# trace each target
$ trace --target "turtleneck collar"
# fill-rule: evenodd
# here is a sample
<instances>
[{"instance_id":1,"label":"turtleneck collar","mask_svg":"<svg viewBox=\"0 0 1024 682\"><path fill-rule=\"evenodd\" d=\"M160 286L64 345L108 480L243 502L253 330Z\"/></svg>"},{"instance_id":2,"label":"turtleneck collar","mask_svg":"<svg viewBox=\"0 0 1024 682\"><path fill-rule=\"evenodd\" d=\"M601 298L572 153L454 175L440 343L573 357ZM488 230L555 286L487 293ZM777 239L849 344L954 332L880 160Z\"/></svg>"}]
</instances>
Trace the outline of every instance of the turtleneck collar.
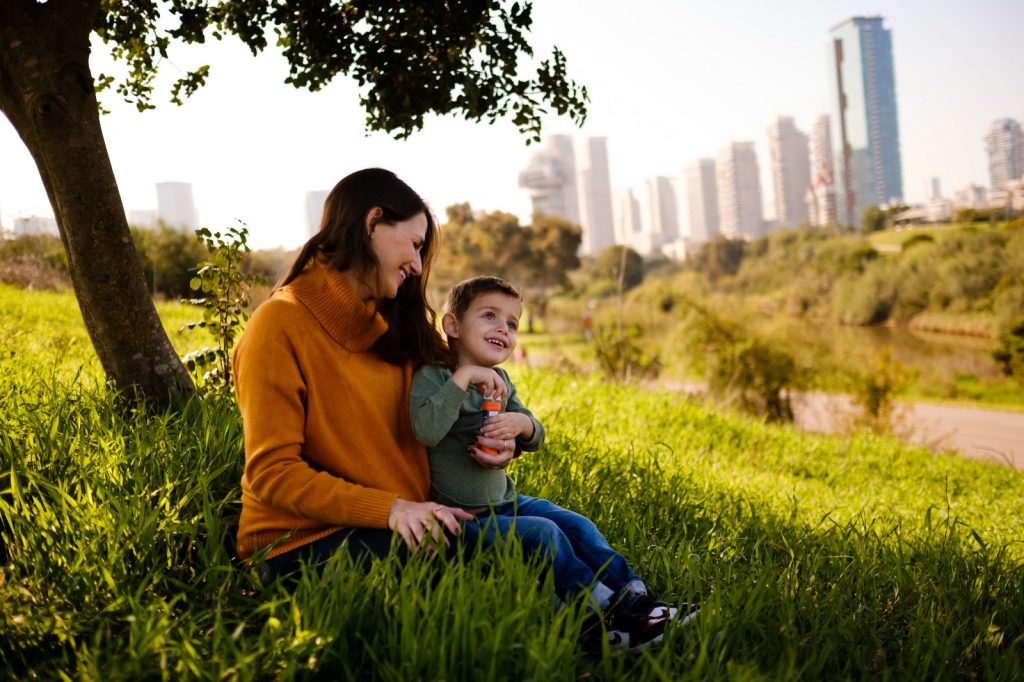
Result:
<instances>
[{"instance_id":1,"label":"turtleneck collar","mask_svg":"<svg viewBox=\"0 0 1024 682\"><path fill-rule=\"evenodd\" d=\"M366 352L388 330L388 324L378 312L374 301L364 302L347 281L341 272L329 266L318 257L313 259L308 267L286 287L314 316L333 339L345 348L354 352Z\"/></svg>"}]
</instances>

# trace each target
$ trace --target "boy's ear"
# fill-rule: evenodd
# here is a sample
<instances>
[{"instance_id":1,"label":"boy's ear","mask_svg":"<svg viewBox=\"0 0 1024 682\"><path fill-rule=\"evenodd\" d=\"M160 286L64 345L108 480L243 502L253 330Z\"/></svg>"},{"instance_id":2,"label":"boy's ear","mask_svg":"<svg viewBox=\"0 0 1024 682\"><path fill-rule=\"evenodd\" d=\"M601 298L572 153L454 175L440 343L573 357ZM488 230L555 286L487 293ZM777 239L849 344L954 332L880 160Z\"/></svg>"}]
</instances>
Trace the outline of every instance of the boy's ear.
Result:
<instances>
[{"instance_id":1,"label":"boy's ear","mask_svg":"<svg viewBox=\"0 0 1024 682\"><path fill-rule=\"evenodd\" d=\"M445 312L442 318L442 327L446 335L451 338L458 338L458 322L454 315L450 312Z\"/></svg>"},{"instance_id":2,"label":"boy's ear","mask_svg":"<svg viewBox=\"0 0 1024 682\"><path fill-rule=\"evenodd\" d=\"M379 222L383 215L383 211L381 207L372 207L367 213L364 220L364 226L368 236L372 236L376 225Z\"/></svg>"}]
</instances>

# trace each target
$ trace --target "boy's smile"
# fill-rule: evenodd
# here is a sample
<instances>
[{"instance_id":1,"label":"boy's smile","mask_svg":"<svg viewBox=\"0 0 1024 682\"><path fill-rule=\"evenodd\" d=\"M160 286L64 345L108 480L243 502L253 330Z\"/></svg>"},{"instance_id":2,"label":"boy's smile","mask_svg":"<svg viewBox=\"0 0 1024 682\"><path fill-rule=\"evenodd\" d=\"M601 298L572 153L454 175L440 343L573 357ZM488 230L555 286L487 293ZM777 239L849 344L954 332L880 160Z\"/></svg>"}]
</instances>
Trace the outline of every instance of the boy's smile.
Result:
<instances>
[{"instance_id":1,"label":"boy's smile","mask_svg":"<svg viewBox=\"0 0 1024 682\"><path fill-rule=\"evenodd\" d=\"M473 365L492 367L508 359L516 346L519 321L522 310L522 303L514 297L500 292L487 292L475 298L459 320L450 313L446 314L443 321L444 330L451 339L457 339L456 347L459 365Z\"/></svg>"}]
</instances>

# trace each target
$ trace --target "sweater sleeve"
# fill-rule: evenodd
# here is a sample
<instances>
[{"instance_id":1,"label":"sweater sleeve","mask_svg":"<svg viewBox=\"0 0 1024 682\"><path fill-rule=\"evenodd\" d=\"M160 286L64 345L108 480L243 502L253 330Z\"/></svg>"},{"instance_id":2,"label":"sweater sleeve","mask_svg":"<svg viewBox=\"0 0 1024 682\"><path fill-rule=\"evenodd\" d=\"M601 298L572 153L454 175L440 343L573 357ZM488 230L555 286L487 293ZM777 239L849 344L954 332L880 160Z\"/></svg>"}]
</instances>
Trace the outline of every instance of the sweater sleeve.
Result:
<instances>
[{"instance_id":1,"label":"sweater sleeve","mask_svg":"<svg viewBox=\"0 0 1024 682\"><path fill-rule=\"evenodd\" d=\"M449 372L437 366L424 366L417 371L413 378L409 404L412 427L417 440L428 448L436 446L451 429L459 416L459 411L467 393L453 381Z\"/></svg>"},{"instance_id":2,"label":"sweater sleeve","mask_svg":"<svg viewBox=\"0 0 1024 682\"><path fill-rule=\"evenodd\" d=\"M391 505L397 497L395 493L355 484L329 472L314 467L302 455L305 438L306 406L306 384L288 327L298 325L286 308L277 307L272 300L264 304L268 309L253 315L234 353L234 376L238 405L243 418L246 462L244 476L252 493L261 501L300 517L317 520L331 525L386 528Z\"/></svg>"},{"instance_id":3,"label":"sweater sleeve","mask_svg":"<svg viewBox=\"0 0 1024 682\"><path fill-rule=\"evenodd\" d=\"M504 370L499 370L509 389L509 394L505 410L509 412L516 412L524 414L530 418L534 425L534 433L532 438L528 439L517 438L517 444L522 451L536 451L543 445L545 434L543 426L530 410L526 408L519 398L514 385L508 375Z\"/></svg>"}]
</instances>

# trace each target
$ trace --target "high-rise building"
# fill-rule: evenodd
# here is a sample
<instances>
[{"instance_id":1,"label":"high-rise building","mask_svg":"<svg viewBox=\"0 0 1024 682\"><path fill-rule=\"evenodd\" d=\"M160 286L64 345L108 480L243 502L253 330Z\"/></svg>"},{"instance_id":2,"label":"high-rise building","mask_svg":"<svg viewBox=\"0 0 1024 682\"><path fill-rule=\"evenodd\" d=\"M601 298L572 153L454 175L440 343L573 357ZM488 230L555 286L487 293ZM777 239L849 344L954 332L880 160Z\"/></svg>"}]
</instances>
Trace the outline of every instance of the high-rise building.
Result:
<instances>
[{"instance_id":1,"label":"high-rise building","mask_svg":"<svg viewBox=\"0 0 1024 682\"><path fill-rule=\"evenodd\" d=\"M883 17L870 17L853 17L832 28L829 52L832 116L832 139L836 145L835 162L838 168L839 222L850 225L859 225L864 208L870 204L883 205L903 200L902 172L891 32L883 26Z\"/></svg>"},{"instance_id":2,"label":"high-rise building","mask_svg":"<svg viewBox=\"0 0 1024 682\"><path fill-rule=\"evenodd\" d=\"M580 251L581 255L595 255L614 243L611 185L607 148L607 139L603 137L590 137L576 151L577 178L580 198L580 222L583 232L583 236Z\"/></svg>"},{"instance_id":3,"label":"high-rise building","mask_svg":"<svg viewBox=\"0 0 1024 682\"><path fill-rule=\"evenodd\" d=\"M830 118L826 113L816 118L812 127L810 138L811 183L807 190L805 199L808 209L808 218L811 225L820 227L837 225L836 191L834 177L833 152L830 130Z\"/></svg>"},{"instance_id":4,"label":"high-rise building","mask_svg":"<svg viewBox=\"0 0 1024 682\"><path fill-rule=\"evenodd\" d=\"M644 231L641 216L640 204L631 189L627 188L615 192L615 242L629 247L642 254L647 253L651 250L650 235Z\"/></svg>"},{"instance_id":5,"label":"high-rise building","mask_svg":"<svg viewBox=\"0 0 1024 682\"><path fill-rule=\"evenodd\" d=\"M732 142L719 152L715 164L721 234L727 237L755 239L764 235L764 225L759 170L753 142Z\"/></svg>"},{"instance_id":6,"label":"high-rise building","mask_svg":"<svg viewBox=\"0 0 1024 682\"><path fill-rule=\"evenodd\" d=\"M320 230L324 206L329 192L328 190L312 190L305 193L304 201L305 219L307 238L311 237L316 234Z\"/></svg>"},{"instance_id":7,"label":"high-rise building","mask_svg":"<svg viewBox=\"0 0 1024 682\"><path fill-rule=\"evenodd\" d=\"M164 182L156 184L157 194L157 218L167 226L192 231L198 229L198 216L193 199L192 184L183 182Z\"/></svg>"},{"instance_id":8,"label":"high-rise building","mask_svg":"<svg viewBox=\"0 0 1024 682\"><path fill-rule=\"evenodd\" d=\"M651 246L650 250L655 250L679 238L677 199L672 180L664 176L657 176L647 180L646 184L647 192L647 204L649 215L648 223L650 236Z\"/></svg>"},{"instance_id":9,"label":"high-rise building","mask_svg":"<svg viewBox=\"0 0 1024 682\"><path fill-rule=\"evenodd\" d=\"M704 243L720 233L720 224L718 208L718 194L714 159L704 158L697 161L685 170L690 227L690 237L694 242Z\"/></svg>"},{"instance_id":10,"label":"high-rise building","mask_svg":"<svg viewBox=\"0 0 1024 682\"><path fill-rule=\"evenodd\" d=\"M1024 175L1024 136L1019 122L1009 118L1004 118L993 122L988 133L985 137L986 149L988 156L990 179L990 189L995 192L1005 190L1005 186L1008 182L1021 179Z\"/></svg>"},{"instance_id":11,"label":"high-rise building","mask_svg":"<svg viewBox=\"0 0 1024 682\"><path fill-rule=\"evenodd\" d=\"M771 158L776 218L779 225L786 227L795 228L809 219L805 196L807 189L811 182L808 136L796 128L793 117L779 116L768 128L769 153Z\"/></svg>"},{"instance_id":12,"label":"high-rise building","mask_svg":"<svg viewBox=\"0 0 1024 682\"><path fill-rule=\"evenodd\" d=\"M547 138L544 147L532 156L527 166L519 175L519 186L527 190L531 200L533 213L541 213L560 217L576 225L580 222L576 169L572 138L567 135L555 135Z\"/></svg>"}]
</instances>

